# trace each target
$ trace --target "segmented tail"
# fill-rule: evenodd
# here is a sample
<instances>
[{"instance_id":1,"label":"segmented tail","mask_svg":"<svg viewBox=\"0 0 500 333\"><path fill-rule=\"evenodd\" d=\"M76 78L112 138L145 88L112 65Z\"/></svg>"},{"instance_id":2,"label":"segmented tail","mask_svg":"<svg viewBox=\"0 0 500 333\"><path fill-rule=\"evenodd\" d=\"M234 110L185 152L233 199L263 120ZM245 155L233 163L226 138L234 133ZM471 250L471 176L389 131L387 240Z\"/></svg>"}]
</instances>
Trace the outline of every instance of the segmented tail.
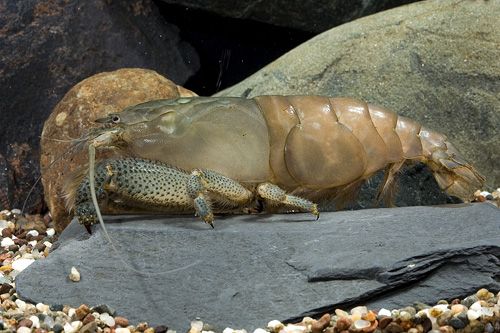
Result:
<instances>
[{"instance_id":1,"label":"segmented tail","mask_svg":"<svg viewBox=\"0 0 500 333\"><path fill-rule=\"evenodd\" d=\"M474 199L474 192L482 187L486 181L485 177L472 166L443 135L428 129L422 128L421 135L423 151L426 158L425 162L432 171L438 184L443 191L458 197L468 203Z\"/></svg>"}]
</instances>

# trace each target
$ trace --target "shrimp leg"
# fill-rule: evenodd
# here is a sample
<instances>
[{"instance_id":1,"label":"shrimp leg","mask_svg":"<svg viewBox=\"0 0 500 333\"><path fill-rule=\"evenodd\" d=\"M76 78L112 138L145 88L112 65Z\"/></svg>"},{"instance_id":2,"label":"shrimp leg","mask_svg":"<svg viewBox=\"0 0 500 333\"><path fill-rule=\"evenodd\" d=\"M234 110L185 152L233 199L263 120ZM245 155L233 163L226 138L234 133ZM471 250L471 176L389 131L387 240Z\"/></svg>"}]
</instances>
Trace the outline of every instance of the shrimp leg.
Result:
<instances>
[{"instance_id":1,"label":"shrimp leg","mask_svg":"<svg viewBox=\"0 0 500 333\"><path fill-rule=\"evenodd\" d=\"M196 169L189 173L184 170L159 162L149 160L132 158L113 159L100 163L95 170L93 177L88 176L83 179L76 193L75 204L75 212L80 224L85 225L89 231L91 225L98 221L98 209L92 201L92 186L96 195L96 200L118 210L125 209L130 212L144 213L148 212L167 213L185 213L196 212L204 222L210 224L213 228L213 212L229 212L236 211L249 205L254 202L257 196L274 205L282 205L311 212L318 216L316 205L308 200L288 194L276 185L265 183L258 185L256 193L246 188L238 182L213 171Z\"/></svg>"}]
</instances>

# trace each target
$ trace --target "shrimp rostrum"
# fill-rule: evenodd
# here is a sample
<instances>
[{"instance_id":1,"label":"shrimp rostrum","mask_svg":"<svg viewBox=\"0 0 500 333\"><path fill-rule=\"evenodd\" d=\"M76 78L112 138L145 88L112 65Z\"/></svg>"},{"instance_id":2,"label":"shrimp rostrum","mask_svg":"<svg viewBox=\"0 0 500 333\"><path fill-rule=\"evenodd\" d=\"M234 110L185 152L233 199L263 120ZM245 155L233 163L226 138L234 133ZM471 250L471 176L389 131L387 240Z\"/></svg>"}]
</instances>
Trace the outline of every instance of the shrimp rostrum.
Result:
<instances>
[{"instance_id":1,"label":"shrimp rostrum","mask_svg":"<svg viewBox=\"0 0 500 333\"><path fill-rule=\"evenodd\" d=\"M317 96L261 96L250 99L217 97L199 97L152 101L129 108L96 121L107 124L107 128L96 131L90 146L116 149L118 157L99 162L90 180L87 169L75 174L67 181L66 190L69 208L74 209L80 223L88 226L96 221L96 212L90 197L91 180L95 179L95 189L100 204L137 212L196 213L206 222L212 224L213 213L239 211L261 202L265 210L272 212L286 210L311 212L318 215L316 202L335 202L338 207L355 200L363 183L381 170L385 170L385 175L375 198L374 207L384 198L384 204L391 206L396 176L403 166L421 162L429 167L441 189L466 201L472 200L474 191L484 185L485 179L453 146L445 136L414 121L385 109L352 99Z\"/></svg>"}]
</instances>

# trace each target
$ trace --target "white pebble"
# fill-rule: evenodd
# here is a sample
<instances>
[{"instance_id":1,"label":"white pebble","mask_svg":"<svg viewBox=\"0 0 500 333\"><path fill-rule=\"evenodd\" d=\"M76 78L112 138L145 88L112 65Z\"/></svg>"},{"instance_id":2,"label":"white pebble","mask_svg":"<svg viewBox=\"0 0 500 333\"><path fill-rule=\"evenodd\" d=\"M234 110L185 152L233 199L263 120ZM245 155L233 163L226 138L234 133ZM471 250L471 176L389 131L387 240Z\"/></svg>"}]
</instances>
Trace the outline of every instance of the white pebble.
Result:
<instances>
[{"instance_id":1,"label":"white pebble","mask_svg":"<svg viewBox=\"0 0 500 333\"><path fill-rule=\"evenodd\" d=\"M288 325L284 328L284 332L287 333L302 333L306 331L307 329L306 327L297 325Z\"/></svg>"},{"instance_id":2,"label":"white pebble","mask_svg":"<svg viewBox=\"0 0 500 333\"><path fill-rule=\"evenodd\" d=\"M26 307L25 312L30 313L36 313L36 309L35 305L30 303L26 303Z\"/></svg>"},{"instance_id":3,"label":"white pebble","mask_svg":"<svg viewBox=\"0 0 500 333\"><path fill-rule=\"evenodd\" d=\"M72 326L69 322L66 322L63 327L64 328L64 332L66 333L70 333L74 332L74 330Z\"/></svg>"},{"instance_id":4,"label":"white pebble","mask_svg":"<svg viewBox=\"0 0 500 333\"><path fill-rule=\"evenodd\" d=\"M10 230L14 230L16 229L16 225L11 221L8 221L8 227Z\"/></svg>"},{"instance_id":5,"label":"white pebble","mask_svg":"<svg viewBox=\"0 0 500 333\"><path fill-rule=\"evenodd\" d=\"M425 308L427 309L420 310L417 314L421 317L430 317L429 310L430 309Z\"/></svg>"},{"instance_id":6,"label":"white pebble","mask_svg":"<svg viewBox=\"0 0 500 333\"><path fill-rule=\"evenodd\" d=\"M55 229L53 228L49 228L46 230L47 236L53 236L55 233Z\"/></svg>"},{"instance_id":7,"label":"white pebble","mask_svg":"<svg viewBox=\"0 0 500 333\"><path fill-rule=\"evenodd\" d=\"M391 316L391 312L387 309L383 308L377 313L381 316L382 316L386 317Z\"/></svg>"},{"instance_id":8,"label":"white pebble","mask_svg":"<svg viewBox=\"0 0 500 333\"><path fill-rule=\"evenodd\" d=\"M276 332L278 332L284 328L284 326L280 321L276 320L273 320L269 322L267 326L269 328L273 331Z\"/></svg>"},{"instance_id":9,"label":"white pebble","mask_svg":"<svg viewBox=\"0 0 500 333\"><path fill-rule=\"evenodd\" d=\"M253 333L268 333L267 331L261 328L257 328Z\"/></svg>"},{"instance_id":10,"label":"white pebble","mask_svg":"<svg viewBox=\"0 0 500 333\"><path fill-rule=\"evenodd\" d=\"M476 311L472 310L468 310L467 313L467 317L470 321L478 319L480 316Z\"/></svg>"},{"instance_id":11,"label":"white pebble","mask_svg":"<svg viewBox=\"0 0 500 333\"><path fill-rule=\"evenodd\" d=\"M71 326L74 330L75 331L79 330L83 325L82 321L73 321L71 324Z\"/></svg>"},{"instance_id":12,"label":"white pebble","mask_svg":"<svg viewBox=\"0 0 500 333\"><path fill-rule=\"evenodd\" d=\"M228 327L224 329L223 332L224 333L233 333L236 331L233 329Z\"/></svg>"},{"instance_id":13,"label":"white pebble","mask_svg":"<svg viewBox=\"0 0 500 333\"><path fill-rule=\"evenodd\" d=\"M76 309L74 308L70 308L68 311L68 317L76 317Z\"/></svg>"},{"instance_id":14,"label":"white pebble","mask_svg":"<svg viewBox=\"0 0 500 333\"><path fill-rule=\"evenodd\" d=\"M494 312L492 307L482 307L481 313L486 316L492 317L494 316Z\"/></svg>"},{"instance_id":15,"label":"white pebble","mask_svg":"<svg viewBox=\"0 0 500 333\"><path fill-rule=\"evenodd\" d=\"M34 248L38 242L39 241L34 240L33 241L29 241L28 244L31 245L32 248Z\"/></svg>"},{"instance_id":16,"label":"white pebble","mask_svg":"<svg viewBox=\"0 0 500 333\"><path fill-rule=\"evenodd\" d=\"M114 318L107 313L102 313L100 316L100 320L104 322L106 325L110 327L115 326L115 322Z\"/></svg>"},{"instance_id":17,"label":"white pebble","mask_svg":"<svg viewBox=\"0 0 500 333\"><path fill-rule=\"evenodd\" d=\"M33 328L40 328L40 321L38 317L39 316L32 316L28 318L30 319L28 320L31 320L33 324L32 327Z\"/></svg>"},{"instance_id":18,"label":"white pebble","mask_svg":"<svg viewBox=\"0 0 500 333\"><path fill-rule=\"evenodd\" d=\"M4 237L0 243L0 246L3 247L7 247L11 245L14 245L14 241L10 238L9 237L5 237L5 239Z\"/></svg>"},{"instance_id":19,"label":"white pebble","mask_svg":"<svg viewBox=\"0 0 500 333\"><path fill-rule=\"evenodd\" d=\"M36 230L31 230L27 232L27 235L33 235L31 236L35 237L39 235L39 232Z\"/></svg>"},{"instance_id":20,"label":"white pebble","mask_svg":"<svg viewBox=\"0 0 500 333\"><path fill-rule=\"evenodd\" d=\"M47 248L51 248L52 245L53 244L48 241L46 241L43 243Z\"/></svg>"},{"instance_id":21,"label":"white pebble","mask_svg":"<svg viewBox=\"0 0 500 333\"><path fill-rule=\"evenodd\" d=\"M448 308L448 304L438 304L433 307L433 308L442 310L443 312L447 310Z\"/></svg>"},{"instance_id":22,"label":"white pebble","mask_svg":"<svg viewBox=\"0 0 500 333\"><path fill-rule=\"evenodd\" d=\"M476 312L480 313L481 309L481 301L477 301L471 305L469 309L470 309Z\"/></svg>"},{"instance_id":23,"label":"white pebble","mask_svg":"<svg viewBox=\"0 0 500 333\"><path fill-rule=\"evenodd\" d=\"M351 310L351 315L356 313L363 314L367 314L368 312L366 306L360 306L356 307L352 309Z\"/></svg>"},{"instance_id":24,"label":"white pebble","mask_svg":"<svg viewBox=\"0 0 500 333\"><path fill-rule=\"evenodd\" d=\"M12 265L13 270L15 270L19 272L23 271L25 269L35 261L36 260L30 259L18 259L13 262Z\"/></svg>"},{"instance_id":25,"label":"white pebble","mask_svg":"<svg viewBox=\"0 0 500 333\"><path fill-rule=\"evenodd\" d=\"M20 327L17 329L17 333L31 333L31 329L27 327L26 327L22 326L24 327Z\"/></svg>"},{"instance_id":26,"label":"white pebble","mask_svg":"<svg viewBox=\"0 0 500 333\"><path fill-rule=\"evenodd\" d=\"M196 320L191 322L191 329L194 329L200 332L202 331L203 326L203 322L199 320Z\"/></svg>"},{"instance_id":27,"label":"white pebble","mask_svg":"<svg viewBox=\"0 0 500 333\"><path fill-rule=\"evenodd\" d=\"M131 333L129 329L127 328L120 327L115 329L115 333Z\"/></svg>"},{"instance_id":28,"label":"white pebble","mask_svg":"<svg viewBox=\"0 0 500 333\"><path fill-rule=\"evenodd\" d=\"M27 307L26 302L23 301L19 299L18 298L15 302L19 310L24 311L25 311Z\"/></svg>"},{"instance_id":29,"label":"white pebble","mask_svg":"<svg viewBox=\"0 0 500 333\"><path fill-rule=\"evenodd\" d=\"M53 316L46 316L44 320L44 324L45 323L51 327L54 326L55 322L53 318L51 317Z\"/></svg>"},{"instance_id":30,"label":"white pebble","mask_svg":"<svg viewBox=\"0 0 500 333\"><path fill-rule=\"evenodd\" d=\"M8 221L4 220L0 220L0 229L4 229L9 227Z\"/></svg>"},{"instance_id":31,"label":"white pebble","mask_svg":"<svg viewBox=\"0 0 500 333\"><path fill-rule=\"evenodd\" d=\"M71 272L69 276L70 279L75 282L79 282L80 280L80 274L76 268L77 267L72 267L71 270Z\"/></svg>"},{"instance_id":32,"label":"white pebble","mask_svg":"<svg viewBox=\"0 0 500 333\"><path fill-rule=\"evenodd\" d=\"M50 306L42 303L37 303L36 305L36 309L40 312L45 312L45 313L50 310Z\"/></svg>"},{"instance_id":33,"label":"white pebble","mask_svg":"<svg viewBox=\"0 0 500 333\"><path fill-rule=\"evenodd\" d=\"M364 328L372 326L371 325L370 321L358 319L354 321L354 326L358 329L360 330Z\"/></svg>"}]
</instances>

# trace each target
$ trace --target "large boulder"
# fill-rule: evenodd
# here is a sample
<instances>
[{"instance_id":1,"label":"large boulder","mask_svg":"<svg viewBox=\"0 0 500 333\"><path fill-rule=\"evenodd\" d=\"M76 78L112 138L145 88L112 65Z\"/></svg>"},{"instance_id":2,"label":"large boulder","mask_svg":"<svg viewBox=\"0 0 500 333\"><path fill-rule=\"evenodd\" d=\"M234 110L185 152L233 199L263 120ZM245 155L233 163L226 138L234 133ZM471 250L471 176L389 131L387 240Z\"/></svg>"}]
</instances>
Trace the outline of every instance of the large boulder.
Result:
<instances>
[{"instance_id":1,"label":"large boulder","mask_svg":"<svg viewBox=\"0 0 500 333\"><path fill-rule=\"evenodd\" d=\"M197 96L196 94L176 84L153 71L144 69L121 69L116 71L97 74L86 79L74 86L57 105L44 124L41 139L41 153L40 166L41 170L47 170L43 173L42 180L44 188L45 200L50 210L55 226L56 231L60 232L66 227L73 217L66 209L63 197L63 185L65 180L73 170L83 167L88 161L89 157L86 144L80 152L76 148L66 151L74 143L79 143L75 139L81 138L89 129L101 126L94 120L105 117L108 113L121 112L124 108L152 100L158 99ZM97 158L106 158L113 155L113 150L97 150Z\"/></svg>"},{"instance_id":2,"label":"large boulder","mask_svg":"<svg viewBox=\"0 0 500 333\"><path fill-rule=\"evenodd\" d=\"M499 92L500 70L500 30L498 26L500 2L490 1L467 1L463 2L436 0L431 0L408 5L363 18L329 30L299 46L240 83L215 95L220 96L239 96L248 97L270 94L294 95L301 94L314 94L357 98L392 110L400 114L417 120L446 135L462 154L486 176L489 185L497 187L500 182L500 171L498 164L500 149L498 130L500 126L500 96Z\"/></svg>"},{"instance_id":3,"label":"large boulder","mask_svg":"<svg viewBox=\"0 0 500 333\"><path fill-rule=\"evenodd\" d=\"M146 320L150 326L163 325L179 332L187 332L191 321L198 317L212 325L217 333L226 327L243 328L250 332L274 319L297 322L304 316L320 316L337 308L349 310L352 306L366 304L373 310L400 308L413 305L414 300L433 305L440 299L448 300L473 294L479 289L500 290L498 278L500 249L500 210L491 203L480 203L443 206L370 209L344 212L324 213L317 222L312 214L216 216L214 230L196 217L182 216L106 216L107 228L117 251L113 249L100 226L94 226L92 236L74 220L62 233L47 258L36 261L15 277L17 295L25 301L48 304L59 303L77 307L83 303L89 306L105 303L135 324ZM81 280L75 284L68 276L73 265L81 273Z\"/></svg>"},{"instance_id":4,"label":"large boulder","mask_svg":"<svg viewBox=\"0 0 500 333\"><path fill-rule=\"evenodd\" d=\"M97 73L128 67L147 68L153 70L182 85L199 67L198 57L193 48L181 39L177 28L165 22L153 2L144 0L110 1L95 0L81 1L56 0L52 1L31 0L21 1L0 0L0 88L0 122L2 126L0 133L0 208L21 208L24 199L39 174L40 136L45 119L68 90L78 82ZM41 185L35 189L28 203L29 211L41 202Z\"/></svg>"}]
</instances>

